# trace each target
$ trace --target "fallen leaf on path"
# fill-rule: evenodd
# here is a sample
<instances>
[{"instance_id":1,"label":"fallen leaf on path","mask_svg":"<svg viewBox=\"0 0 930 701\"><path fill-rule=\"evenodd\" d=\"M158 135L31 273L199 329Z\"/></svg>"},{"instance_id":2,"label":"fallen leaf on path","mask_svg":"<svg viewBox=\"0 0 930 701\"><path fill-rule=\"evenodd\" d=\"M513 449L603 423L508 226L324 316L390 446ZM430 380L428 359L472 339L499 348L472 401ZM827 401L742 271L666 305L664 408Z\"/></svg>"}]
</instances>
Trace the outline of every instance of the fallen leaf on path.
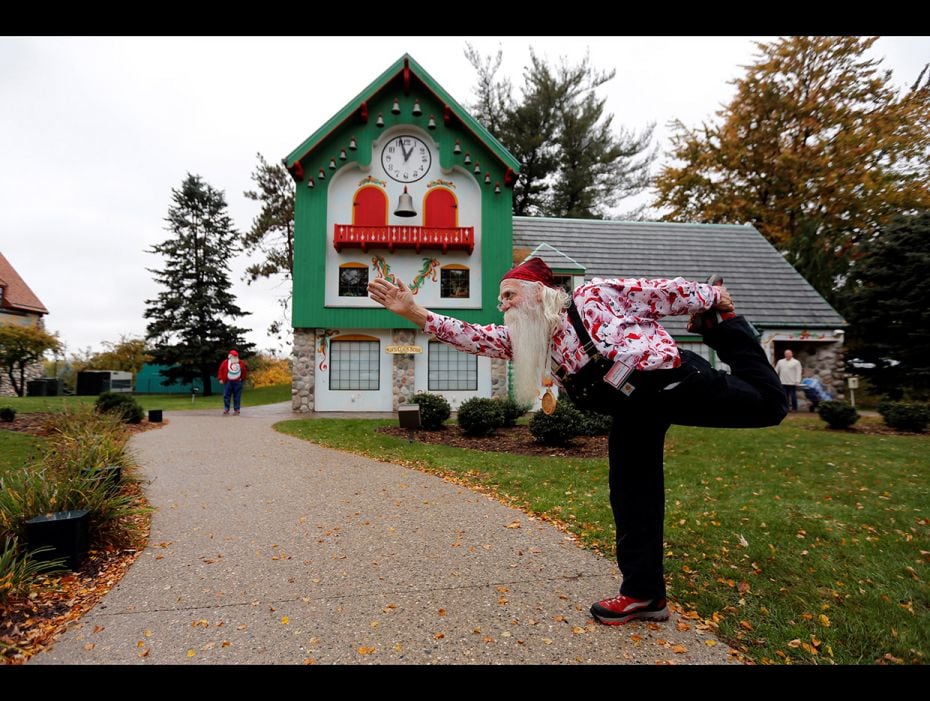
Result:
<instances>
[{"instance_id":1,"label":"fallen leaf on path","mask_svg":"<svg viewBox=\"0 0 930 701\"><path fill-rule=\"evenodd\" d=\"M362 646L357 648L357 653L360 655L369 655L375 652L375 648L367 646Z\"/></svg>"}]
</instances>

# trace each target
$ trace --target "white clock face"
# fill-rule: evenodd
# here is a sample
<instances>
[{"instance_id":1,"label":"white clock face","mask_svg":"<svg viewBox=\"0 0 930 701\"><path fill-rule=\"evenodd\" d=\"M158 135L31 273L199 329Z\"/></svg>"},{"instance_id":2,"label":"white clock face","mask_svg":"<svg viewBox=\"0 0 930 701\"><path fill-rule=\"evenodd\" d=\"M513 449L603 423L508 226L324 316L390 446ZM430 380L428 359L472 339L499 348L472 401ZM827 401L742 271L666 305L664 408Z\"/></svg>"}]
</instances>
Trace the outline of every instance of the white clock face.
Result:
<instances>
[{"instance_id":1,"label":"white clock face","mask_svg":"<svg viewBox=\"0 0 930 701\"><path fill-rule=\"evenodd\" d=\"M402 135L393 138L386 143L382 151L381 157L382 167L387 175L398 182L409 183L415 182L425 176L431 165L432 154L429 148L424 141L416 137L408 135Z\"/></svg>"}]
</instances>

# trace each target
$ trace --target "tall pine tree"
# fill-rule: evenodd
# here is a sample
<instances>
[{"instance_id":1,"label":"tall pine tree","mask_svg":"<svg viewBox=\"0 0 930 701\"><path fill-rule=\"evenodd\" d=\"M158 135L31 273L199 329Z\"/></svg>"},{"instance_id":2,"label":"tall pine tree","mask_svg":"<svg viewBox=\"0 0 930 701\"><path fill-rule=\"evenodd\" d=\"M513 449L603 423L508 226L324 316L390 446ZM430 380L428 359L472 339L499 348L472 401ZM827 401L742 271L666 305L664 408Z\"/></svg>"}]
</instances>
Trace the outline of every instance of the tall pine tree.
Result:
<instances>
[{"instance_id":1,"label":"tall pine tree","mask_svg":"<svg viewBox=\"0 0 930 701\"><path fill-rule=\"evenodd\" d=\"M262 203L261 211L253 220L251 229L241 235L245 253L259 253L264 259L247 266L245 280L250 284L260 278L271 278L278 275L283 276L288 293L278 298L282 311L282 318L272 322L268 329L269 334L276 335L280 340L282 333L291 333L288 315L292 291L294 232L294 216L295 186L294 181L282 164L269 164L259 152L257 153L259 164L251 176L258 189L245 191L244 197Z\"/></svg>"},{"instance_id":2,"label":"tall pine tree","mask_svg":"<svg viewBox=\"0 0 930 701\"><path fill-rule=\"evenodd\" d=\"M656 150L650 147L654 125L648 125L640 135L612 125L613 115L604 113L605 99L597 95L597 89L613 78L616 71L601 72L592 67L587 56L578 65L570 65L564 59L554 68L531 52L531 65L524 70L524 82L519 100L515 97L509 80L496 77L503 57L499 50L495 57L483 57L469 45L465 54L479 75L475 103L470 107L477 118L521 163L521 169L514 187L513 214L520 216L539 216L581 218L605 218L626 198L641 193L649 185L649 169L656 156ZM641 207L623 216L635 219L643 211Z\"/></svg>"},{"instance_id":3,"label":"tall pine tree","mask_svg":"<svg viewBox=\"0 0 930 701\"><path fill-rule=\"evenodd\" d=\"M159 270L148 269L165 289L154 300L146 300L145 318L150 320L145 337L152 343L151 354L154 362L168 366L162 373L168 384L201 378L206 396L211 395L211 380L229 349L237 348L241 356L250 356L255 346L243 339L247 330L226 321L249 314L239 308L229 290L229 259L239 251L238 234L233 227L223 192L215 190L199 176L189 174L179 190L171 190L173 204L169 207L166 227L174 236L148 251L165 257L165 267Z\"/></svg>"},{"instance_id":4,"label":"tall pine tree","mask_svg":"<svg viewBox=\"0 0 930 701\"><path fill-rule=\"evenodd\" d=\"M863 244L863 255L851 274L853 292L849 299L850 355L873 364L873 368L856 367L856 372L866 375L878 391L892 399L906 398L924 400L930 398L930 312L927 302L930 291L930 210L915 215L896 217L880 234Z\"/></svg>"}]
</instances>

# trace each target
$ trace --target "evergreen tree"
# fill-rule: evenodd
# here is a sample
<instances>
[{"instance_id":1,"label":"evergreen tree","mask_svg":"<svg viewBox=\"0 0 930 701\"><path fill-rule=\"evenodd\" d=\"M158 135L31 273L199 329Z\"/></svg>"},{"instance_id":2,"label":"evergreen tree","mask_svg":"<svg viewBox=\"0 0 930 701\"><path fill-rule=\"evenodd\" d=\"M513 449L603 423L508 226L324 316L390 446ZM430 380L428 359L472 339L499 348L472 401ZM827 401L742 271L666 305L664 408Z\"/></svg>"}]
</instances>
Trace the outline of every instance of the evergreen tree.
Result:
<instances>
[{"instance_id":1,"label":"evergreen tree","mask_svg":"<svg viewBox=\"0 0 930 701\"><path fill-rule=\"evenodd\" d=\"M282 308L283 318L273 322L269 327L268 332L277 336L290 327L287 317L292 291L290 283L293 273L294 213L295 184L283 164L269 164L258 152L259 165L251 176L258 189L243 192L246 198L262 203L261 211L254 219L250 230L242 235L242 245L246 253L259 253L263 259L246 267L246 280L250 284L261 277L270 278L276 275L282 275L287 286L287 294L278 299Z\"/></svg>"},{"instance_id":2,"label":"evergreen tree","mask_svg":"<svg viewBox=\"0 0 930 701\"><path fill-rule=\"evenodd\" d=\"M150 320L145 337L152 342L151 356L154 362L169 366L163 373L168 384L201 378L206 396L211 395L211 380L229 349L236 348L242 357L250 355L254 346L243 339L246 329L231 325L227 320L247 315L237 306L229 288L229 259L238 252L238 235L228 214L224 194L214 189L198 176L189 174L179 190L172 189L173 205L169 207L166 227L174 236L148 251L165 257L165 268L158 270L148 269L165 289L154 300L146 300L145 318Z\"/></svg>"},{"instance_id":3,"label":"evergreen tree","mask_svg":"<svg viewBox=\"0 0 930 701\"><path fill-rule=\"evenodd\" d=\"M850 323L849 355L874 364L874 369L855 369L869 377L874 387L891 399L906 397L926 400L930 395L930 311L927 303L930 291L930 210L915 215L898 217L877 236L863 245L863 256L854 268L851 277L854 291L850 299L848 319Z\"/></svg>"},{"instance_id":4,"label":"evergreen tree","mask_svg":"<svg viewBox=\"0 0 930 701\"><path fill-rule=\"evenodd\" d=\"M477 72L476 102L470 107L477 118L521 163L521 169L514 187L514 214L520 216L541 216L583 218L605 218L623 199L641 193L649 183L649 168L657 154L650 146L654 125L648 125L640 135L621 129L616 133L612 125L613 116L604 112L605 99L597 96L597 89L615 76L615 71L601 72L593 68L587 55L578 65L570 65L563 59L555 69L531 52L531 64L523 73L524 83L519 101L515 98L510 81L496 77L503 56L500 50L495 57L483 57L469 44L465 54ZM634 218L642 212L640 208L624 216Z\"/></svg>"},{"instance_id":5,"label":"evergreen tree","mask_svg":"<svg viewBox=\"0 0 930 701\"><path fill-rule=\"evenodd\" d=\"M860 243L874 236L896 213L914 212L930 205L930 83L921 77L902 95L891 83L891 71L879 71L880 62L863 56L878 38L795 36L757 45L761 54L736 83L737 93L730 104L717 113L720 122L691 129L676 121L671 155L681 163L664 167L655 182L660 195L654 206L669 208L664 219L719 223L752 223L826 298L843 311L846 296L842 289Z\"/></svg>"}]
</instances>

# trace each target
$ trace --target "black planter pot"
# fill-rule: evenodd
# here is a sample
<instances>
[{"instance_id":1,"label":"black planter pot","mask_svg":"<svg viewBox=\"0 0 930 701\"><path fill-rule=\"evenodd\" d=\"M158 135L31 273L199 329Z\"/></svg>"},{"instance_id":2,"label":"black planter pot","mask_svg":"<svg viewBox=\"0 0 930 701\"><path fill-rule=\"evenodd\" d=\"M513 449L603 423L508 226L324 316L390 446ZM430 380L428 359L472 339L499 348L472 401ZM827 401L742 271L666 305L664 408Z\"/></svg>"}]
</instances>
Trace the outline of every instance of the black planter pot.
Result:
<instances>
[{"instance_id":1,"label":"black planter pot","mask_svg":"<svg viewBox=\"0 0 930 701\"><path fill-rule=\"evenodd\" d=\"M65 564L69 569L77 569L87 552L88 542L89 510L83 509L44 514L25 521L26 531L26 540L29 551L44 546L52 549L34 554L34 559L45 561L66 557Z\"/></svg>"},{"instance_id":2,"label":"black planter pot","mask_svg":"<svg viewBox=\"0 0 930 701\"><path fill-rule=\"evenodd\" d=\"M161 423L163 419L162 416L163 410L150 409L148 412L148 421L152 423Z\"/></svg>"},{"instance_id":3,"label":"black planter pot","mask_svg":"<svg viewBox=\"0 0 930 701\"><path fill-rule=\"evenodd\" d=\"M122 484L122 468L118 465L111 465L98 468L85 468L82 473L86 476L95 476L98 480L106 485L106 491L107 495L111 496L117 492Z\"/></svg>"}]
</instances>

